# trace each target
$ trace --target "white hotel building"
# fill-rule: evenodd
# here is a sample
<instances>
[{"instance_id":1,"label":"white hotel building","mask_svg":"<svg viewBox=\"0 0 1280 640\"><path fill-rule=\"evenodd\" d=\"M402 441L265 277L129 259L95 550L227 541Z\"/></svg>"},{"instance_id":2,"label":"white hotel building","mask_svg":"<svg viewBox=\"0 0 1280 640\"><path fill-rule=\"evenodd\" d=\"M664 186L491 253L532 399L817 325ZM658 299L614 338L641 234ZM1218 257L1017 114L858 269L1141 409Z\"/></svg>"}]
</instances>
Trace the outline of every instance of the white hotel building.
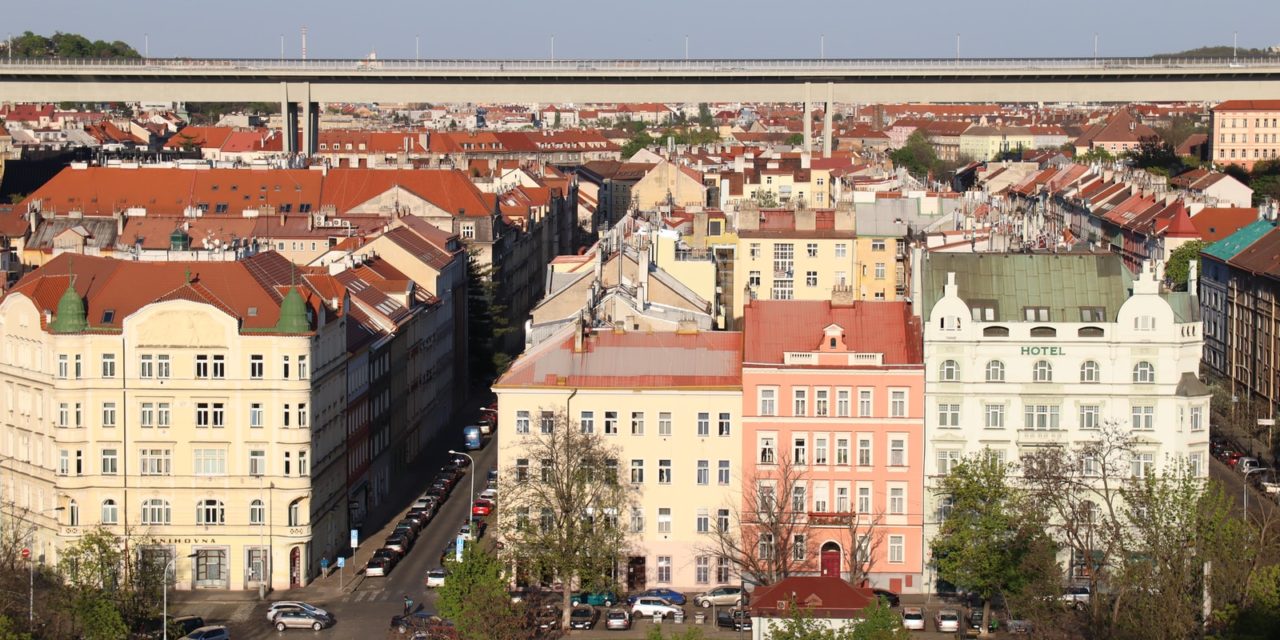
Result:
<instances>
[{"instance_id":1,"label":"white hotel building","mask_svg":"<svg viewBox=\"0 0 1280 640\"><path fill-rule=\"evenodd\" d=\"M1149 267L1135 277L1114 254L966 254L934 253L917 260L916 307L924 322L926 419L925 480L926 550L938 527L940 501L935 492L938 480L956 460L987 448L1013 462L1036 446L1075 444L1095 437L1097 426L1107 420L1130 426L1138 443L1131 463L1135 474L1156 471L1173 460L1184 460L1197 475L1207 475L1210 391L1197 377L1203 342L1198 301L1194 294L1161 292L1160 275Z\"/></svg>"}]
</instances>

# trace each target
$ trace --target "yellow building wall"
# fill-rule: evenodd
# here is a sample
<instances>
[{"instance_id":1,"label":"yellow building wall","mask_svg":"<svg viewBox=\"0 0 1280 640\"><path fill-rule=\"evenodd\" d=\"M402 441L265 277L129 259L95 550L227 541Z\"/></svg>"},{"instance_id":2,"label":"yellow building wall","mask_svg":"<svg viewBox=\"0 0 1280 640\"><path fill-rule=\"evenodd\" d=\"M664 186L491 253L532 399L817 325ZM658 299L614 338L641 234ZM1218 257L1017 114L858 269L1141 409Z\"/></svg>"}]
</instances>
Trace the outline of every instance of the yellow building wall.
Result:
<instances>
[{"instance_id":1,"label":"yellow building wall","mask_svg":"<svg viewBox=\"0 0 1280 640\"><path fill-rule=\"evenodd\" d=\"M802 300L831 300L833 286L840 284L852 285L856 266L854 238L791 238L783 239L759 237L755 233L740 234L734 266L734 325L739 326L748 297L744 292L752 278L753 272L758 272L760 284L752 287L757 299L787 299L783 297L775 297L773 289L776 282L787 278L775 275L774 266L775 247L781 244L792 244L793 261L791 299ZM816 274L816 284L810 285L806 279L809 272ZM811 256L808 250L810 244L815 245L815 253Z\"/></svg>"},{"instance_id":2,"label":"yellow building wall","mask_svg":"<svg viewBox=\"0 0 1280 640\"><path fill-rule=\"evenodd\" d=\"M856 252L857 260L855 270L854 289L857 299L897 301L896 284L906 274L901 274L904 264L896 259L900 238L890 238L858 237L856 241ZM878 248L878 243L883 243L883 248Z\"/></svg>"}]
</instances>

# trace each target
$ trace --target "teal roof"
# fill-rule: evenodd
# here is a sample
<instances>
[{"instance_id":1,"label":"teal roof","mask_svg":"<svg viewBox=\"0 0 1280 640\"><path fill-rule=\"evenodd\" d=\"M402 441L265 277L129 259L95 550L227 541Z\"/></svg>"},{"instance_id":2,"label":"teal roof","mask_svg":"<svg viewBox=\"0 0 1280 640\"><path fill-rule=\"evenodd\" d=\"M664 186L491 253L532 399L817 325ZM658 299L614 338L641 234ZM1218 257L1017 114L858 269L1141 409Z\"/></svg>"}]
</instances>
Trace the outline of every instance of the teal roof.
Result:
<instances>
[{"instance_id":1,"label":"teal roof","mask_svg":"<svg viewBox=\"0 0 1280 640\"><path fill-rule=\"evenodd\" d=\"M1128 299L1134 278L1116 254L1106 253L1010 254L926 253L921 275L922 314L927 323L933 307L943 296L948 273L955 273L959 297L971 306L994 307L994 322L1024 322L1026 307L1048 307L1050 322L1080 322L1082 307L1104 308L1105 321L1114 322L1121 305Z\"/></svg>"},{"instance_id":2,"label":"teal roof","mask_svg":"<svg viewBox=\"0 0 1280 640\"><path fill-rule=\"evenodd\" d=\"M1277 227L1273 222L1266 220L1258 220L1238 230L1233 234L1209 245L1203 249L1202 253L1224 262L1228 261L1270 232Z\"/></svg>"}]
</instances>

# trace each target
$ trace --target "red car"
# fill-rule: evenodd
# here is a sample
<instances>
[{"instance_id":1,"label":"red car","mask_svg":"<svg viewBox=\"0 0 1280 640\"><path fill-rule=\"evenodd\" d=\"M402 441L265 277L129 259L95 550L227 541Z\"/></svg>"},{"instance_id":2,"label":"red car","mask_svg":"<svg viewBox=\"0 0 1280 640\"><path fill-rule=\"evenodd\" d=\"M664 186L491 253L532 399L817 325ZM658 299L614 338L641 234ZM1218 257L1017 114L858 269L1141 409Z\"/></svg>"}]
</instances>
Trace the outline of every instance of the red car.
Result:
<instances>
[{"instance_id":1,"label":"red car","mask_svg":"<svg viewBox=\"0 0 1280 640\"><path fill-rule=\"evenodd\" d=\"M472 509L472 515L477 516L486 516L490 515L495 505L490 501L482 499L479 499L474 502Z\"/></svg>"}]
</instances>

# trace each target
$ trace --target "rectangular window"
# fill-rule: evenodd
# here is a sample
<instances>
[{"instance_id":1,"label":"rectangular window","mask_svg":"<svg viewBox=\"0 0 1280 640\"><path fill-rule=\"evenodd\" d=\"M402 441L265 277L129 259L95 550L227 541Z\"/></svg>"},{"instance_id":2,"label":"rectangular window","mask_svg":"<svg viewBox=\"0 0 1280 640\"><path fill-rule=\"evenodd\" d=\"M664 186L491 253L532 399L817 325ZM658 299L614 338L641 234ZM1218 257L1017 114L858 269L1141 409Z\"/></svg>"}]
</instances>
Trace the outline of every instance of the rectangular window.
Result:
<instances>
[{"instance_id":1,"label":"rectangular window","mask_svg":"<svg viewBox=\"0 0 1280 640\"><path fill-rule=\"evenodd\" d=\"M872 395L873 391L870 389L858 389L858 417L871 417L873 408L872 403Z\"/></svg>"},{"instance_id":2,"label":"rectangular window","mask_svg":"<svg viewBox=\"0 0 1280 640\"><path fill-rule=\"evenodd\" d=\"M62 379L67 379L69 376L69 356L66 354L59 354L57 362L57 378Z\"/></svg>"},{"instance_id":3,"label":"rectangular window","mask_svg":"<svg viewBox=\"0 0 1280 640\"><path fill-rule=\"evenodd\" d=\"M101 362L102 378L114 378L116 374L116 363L114 354L103 354Z\"/></svg>"},{"instance_id":4,"label":"rectangular window","mask_svg":"<svg viewBox=\"0 0 1280 640\"><path fill-rule=\"evenodd\" d=\"M796 436L793 440L793 464L800 465L805 465L808 463L807 452L807 438L804 436Z\"/></svg>"},{"instance_id":5,"label":"rectangular window","mask_svg":"<svg viewBox=\"0 0 1280 640\"><path fill-rule=\"evenodd\" d=\"M850 462L849 456L850 444L849 438L845 437L837 437L835 441L835 464L839 466L848 466Z\"/></svg>"},{"instance_id":6,"label":"rectangular window","mask_svg":"<svg viewBox=\"0 0 1280 640\"><path fill-rule=\"evenodd\" d=\"M709 584L710 580L710 557L706 555L701 555L696 557L695 564L695 582L698 584Z\"/></svg>"},{"instance_id":7,"label":"rectangular window","mask_svg":"<svg viewBox=\"0 0 1280 640\"><path fill-rule=\"evenodd\" d=\"M264 355L250 355L249 375L250 379L259 380L263 379L265 367L264 366Z\"/></svg>"},{"instance_id":8,"label":"rectangular window","mask_svg":"<svg viewBox=\"0 0 1280 640\"><path fill-rule=\"evenodd\" d=\"M672 480L672 473L671 460L667 459L660 459L658 469L658 484L671 484Z\"/></svg>"},{"instance_id":9,"label":"rectangular window","mask_svg":"<svg viewBox=\"0 0 1280 640\"><path fill-rule=\"evenodd\" d=\"M645 423L645 414L642 412L631 412L631 435L636 436L640 436L644 435Z\"/></svg>"},{"instance_id":10,"label":"rectangular window","mask_svg":"<svg viewBox=\"0 0 1280 640\"><path fill-rule=\"evenodd\" d=\"M709 473L710 469L708 460L698 460L696 464L696 483L699 485L709 485Z\"/></svg>"},{"instance_id":11,"label":"rectangular window","mask_svg":"<svg viewBox=\"0 0 1280 640\"><path fill-rule=\"evenodd\" d=\"M700 534L710 533L710 519L708 509L704 508L698 508L696 514L696 532Z\"/></svg>"},{"instance_id":12,"label":"rectangular window","mask_svg":"<svg viewBox=\"0 0 1280 640\"><path fill-rule=\"evenodd\" d=\"M59 451L58 475L66 476L70 474L71 459L69 450L64 449Z\"/></svg>"},{"instance_id":13,"label":"rectangular window","mask_svg":"<svg viewBox=\"0 0 1280 640\"><path fill-rule=\"evenodd\" d=\"M884 251L886 248L886 244L884 240L872 240L871 245L872 251Z\"/></svg>"},{"instance_id":14,"label":"rectangular window","mask_svg":"<svg viewBox=\"0 0 1280 640\"><path fill-rule=\"evenodd\" d=\"M1055 405L1039 405L1029 404L1025 406L1024 419L1024 429L1045 430L1054 430L1059 429L1060 425L1059 407Z\"/></svg>"},{"instance_id":15,"label":"rectangular window","mask_svg":"<svg viewBox=\"0 0 1280 640\"><path fill-rule=\"evenodd\" d=\"M263 403L251 403L250 408L250 419L249 423L251 428L259 428L263 427L264 417Z\"/></svg>"},{"instance_id":16,"label":"rectangular window","mask_svg":"<svg viewBox=\"0 0 1280 640\"><path fill-rule=\"evenodd\" d=\"M807 287L814 287L818 286L818 275L817 271L806 271L805 281Z\"/></svg>"},{"instance_id":17,"label":"rectangular window","mask_svg":"<svg viewBox=\"0 0 1280 640\"><path fill-rule=\"evenodd\" d=\"M729 531L730 521L730 510L726 508L721 508L717 510L717 530L723 533Z\"/></svg>"},{"instance_id":18,"label":"rectangular window","mask_svg":"<svg viewBox=\"0 0 1280 640\"><path fill-rule=\"evenodd\" d=\"M824 436L815 436L814 443L814 465L828 465L828 439Z\"/></svg>"},{"instance_id":19,"label":"rectangular window","mask_svg":"<svg viewBox=\"0 0 1280 640\"><path fill-rule=\"evenodd\" d=\"M1203 419L1203 407L1192 407L1190 411L1190 430L1194 432L1203 430L1204 426Z\"/></svg>"},{"instance_id":20,"label":"rectangular window","mask_svg":"<svg viewBox=\"0 0 1280 640\"><path fill-rule=\"evenodd\" d=\"M118 450L114 448L102 449L101 466L101 473L104 475L116 475L118 472Z\"/></svg>"},{"instance_id":21,"label":"rectangular window","mask_svg":"<svg viewBox=\"0 0 1280 640\"><path fill-rule=\"evenodd\" d=\"M102 406L102 426L105 428L112 428L116 426L117 411L115 402L104 402Z\"/></svg>"},{"instance_id":22,"label":"rectangular window","mask_svg":"<svg viewBox=\"0 0 1280 640\"><path fill-rule=\"evenodd\" d=\"M515 478L517 482L525 483L528 479L529 459L517 459L515 465Z\"/></svg>"},{"instance_id":23,"label":"rectangular window","mask_svg":"<svg viewBox=\"0 0 1280 640\"><path fill-rule=\"evenodd\" d=\"M226 449L216 449L196 448L193 453L194 465L194 474L198 476L219 476L226 475Z\"/></svg>"},{"instance_id":24,"label":"rectangular window","mask_svg":"<svg viewBox=\"0 0 1280 640\"><path fill-rule=\"evenodd\" d=\"M847 255L847 245L843 243L836 243L835 246L835 257L840 258L845 258Z\"/></svg>"},{"instance_id":25,"label":"rectangular window","mask_svg":"<svg viewBox=\"0 0 1280 640\"><path fill-rule=\"evenodd\" d=\"M858 466L863 467L872 465L872 439L868 437L866 438L859 438L858 443Z\"/></svg>"},{"instance_id":26,"label":"rectangular window","mask_svg":"<svg viewBox=\"0 0 1280 640\"><path fill-rule=\"evenodd\" d=\"M817 257L818 251L818 244L814 242L810 242L806 244L806 252L808 257Z\"/></svg>"},{"instance_id":27,"label":"rectangular window","mask_svg":"<svg viewBox=\"0 0 1280 640\"><path fill-rule=\"evenodd\" d=\"M670 533L672 526L672 510L668 507L660 507L658 510L658 533Z\"/></svg>"},{"instance_id":28,"label":"rectangular window","mask_svg":"<svg viewBox=\"0 0 1280 640\"><path fill-rule=\"evenodd\" d=\"M282 379L286 380L290 378L291 366L291 357L285 354L282 358Z\"/></svg>"},{"instance_id":29,"label":"rectangular window","mask_svg":"<svg viewBox=\"0 0 1280 640\"><path fill-rule=\"evenodd\" d=\"M836 513L849 513L849 488L845 486L836 487Z\"/></svg>"},{"instance_id":30,"label":"rectangular window","mask_svg":"<svg viewBox=\"0 0 1280 640\"><path fill-rule=\"evenodd\" d=\"M659 412L659 436L664 437L668 437L672 435L672 414L669 412Z\"/></svg>"},{"instance_id":31,"label":"rectangular window","mask_svg":"<svg viewBox=\"0 0 1280 640\"><path fill-rule=\"evenodd\" d=\"M697 433L698 437L709 437L709 432L710 414L705 412L700 412L697 416Z\"/></svg>"},{"instance_id":32,"label":"rectangular window","mask_svg":"<svg viewBox=\"0 0 1280 640\"><path fill-rule=\"evenodd\" d=\"M306 380L309 376L309 370L308 357L305 355L298 355L298 379Z\"/></svg>"},{"instance_id":33,"label":"rectangular window","mask_svg":"<svg viewBox=\"0 0 1280 640\"><path fill-rule=\"evenodd\" d=\"M265 474L266 468L266 454L265 450L251 450L249 453L249 475L254 476L261 476Z\"/></svg>"},{"instance_id":34,"label":"rectangular window","mask_svg":"<svg viewBox=\"0 0 1280 640\"><path fill-rule=\"evenodd\" d=\"M672 576L672 561L671 556L657 556L657 582L661 584L670 583Z\"/></svg>"},{"instance_id":35,"label":"rectangular window","mask_svg":"<svg viewBox=\"0 0 1280 640\"><path fill-rule=\"evenodd\" d=\"M802 534L794 534L792 542L792 557L794 561L800 562L804 561L806 554L806 545L805 536Z\"/></svg>"},{"instance_id":36,"label":"rectangular window","mask_svg":"<svg viewBox=\"0 0 1280 640\"><path fill-rule=\"evenodd\" d=\"M170 403L166 402L158 402L156 408L157 426L161 428L167 428L171 425L170 418Z\"/></svg>"},{"instance_id":37,"label":"rectangular window","mask_svg":"<svg viewBox=\"0 0 1280 640\"><path fill-rule=\"evenodd\" d=\"M167 379L171 377L170 360L170 356L161 354L156 357L156 377L159 379Z\"/></svg>"},{"instance_id":38,"label":"rectangular window","mask_svg":"<svg viewBox=\"0 0 1280 640\"><path fill-rule=\"evenodd\" d=\"M753 288L760 286L761 282L761 272L757 270L750 270L748 276L748 285Z\"/></svg>"},{"instance_id":39,"label":"rectangular window","mask_svg":"<svg viewBox=\"0 0 1280 640\"><path fill-rule=\"evenodd\" d=\"M300 427L306 427L308 424L308 412L306 403L299 403L297 406L297 425ZM223 426L220 424L215 424L215 426ZM220 407L220 404L215 406Z\"/></svg>"},{"instance_id":40,"label":"rectangular window","mask_svg":"<svg viewBox=\"0 0 1280 640\"><path fill-rule=\"evenodd\" d=\"M616 411L606 411L604 419L604 435L616 435L618 432L618 415Z\"/></svg>"},{"instance_id":41,"label":"rectangular window","mask_svg":"<svg viewBox=\"0 0 1280 640\"><path fill-rule=\"evenodd\" d=\"M205 355L197 355L195 359L195 375L196 379L209 379L209 356Z\"/></svg>"},{"instance_id":42,"label":"rectangular window","mask_svg":"<svg viewBox=\"0 0 1280 640\"><path fill-rule=\"evenodd\" d=\"M938 407L939 427L959 427L960 405L953 403L939 403Z\"/></svg>"},{"instance_id":43,"label":"rectangular window","mask_svg":"<svg viewBox=\"0 0 1280 640\"><path fill-rule=\"evenodd\" d=\"M1148 405L1138 405L1132 407L1132 428L1135 430L1152 430L1154 427L1154 406Z\"/></svg>"},{"instance_id":44,"label":"rectangular window","mask_svg":"<svg viewBox=\"0 0 1280 640\"><path fill-rule=\"evenodd\" d=\"M814 389L814 415L820 417L825 417L829 415L829 389Z\"/></svg>"},{"instance_id":45,"label":"rectangular window","mask_svg":"<svg viewBox=\"0 0 1280 640\"><path fill-rule=\"evenodd\" d=\"M1003 429L1005 425L1005 407L1001 404L985 404L985 427L991 429Z\"/></svg>"},{"instance_id":46,"label":"rectangular window","mask_svg":"<svg viewBox=\"0 0 1280 640\"><path fill-rule=\"evenodd\" d=\"M639 507L633 507L631 511L631 531L634 533L642 533L644 530L644 524L645 522L643 509Z\"/></svg>"},{"instance_id":47,"label":"rectangular window","mask_svg":"<svg viewBox=\"0 0 1280 640\"><path fill-rule=\"evenodd\" d=\"M550 434L554 432L555 422L555 414L551 411L542 411L540 414L540 432L543 434Z\"/></svg>"},{"instance_id":48,"label":"rectangular window","mask_svg":"<svg viewBox=\"0 0 1280 640\"><path fill-rule=\"evenodd\" d=\"M775 455L775 445L773 437L765 436L760 438L760 460L761 464L774 464L776 460Z\"/></svg>"},{"instance_id":49,"label":"rectangular window","mask_svg":"<svg viewBox=\"0 0 1280 640\"><path fill-rule=\"evenodd\" d=\"M139 458L140 461L141 475L162 476L167 476L171 474L171 453L169 449L142 449Z\"/></svg>"},{"instance_id":50,"label":"rectangular window","mask_svg":"<svg viewBox=\"0 0 1280 640\"><path fill-rule=\"evenodd\" d=\"M889 535L888 562L896 564L903 563L904 561L905 537L901 535Z\"/></svg>"},{"instance_id":51,"label":"rectangular window","mask_svg":"<svg viewBox=\"0 0 1280 640\"><path fill-rule=\"evenodd\" d=\"M718 460L718 485L723 486L728 486L730 483L730 460Z\"/></svg>"},{"instance_id":52,"label":"rectangular window","mask_svg":"<svg viewBox=\"0 0 1280 640\"><path fill-rule=\"evenodd\" d=\"M890 439L889 456L889 466L897 467L906 466L905 456L906 450L905 439L898 438Z\"/></svg>"},{"instance_id":53,"label":"rectangular window","mask_svg":"<svg viewBox=\"0 0 1280 640\"><path fill-rule=\"evenodd\" d=\"M732 432L731 413L720 413L718 417L718 437L730 437Z\"/></svg>"},{"instance_id":54,"label":"rectangular window","mask_svg":"<svg viewBox=\"0 0 1280 640\"><path fill-rule=\"evenodd\" d=\"M807 388L793 388L793 416L807 416Z\"/></svg>"},{"instance_id":55,"label":"rectangular window","mask_svg":"<svg viewBox=\"0 0 1280 640\"><path fill-rule=\"evenodd\" d=\"M209 427L211 422L211 403L205 402L197 403L196 410L196 427ZM287 427L287 420L288 412L286 408L286 425Z\"/></svg>"},{"instance_id":56,"label":"rectangular window","mask_svg":"<svg viewBox=\"0 0 1280 640\"><path fill-rule=\"evenodd\" d=\"M298 472L299 476L305 476L309 475L308 451L299 451L298 456Z\"/></svg>"},{"instance_id":57,"label":"rectangular window","mask_svg":"<svg viewBox=\"0 0 1280 640\"><path fill-rule=\"evenodd\" d=\"M876 280L884 280L886 273L886 267L885 263L881 262L876 262L874 269L874 276Z\"/></svg>"},{"instance_id":58,"label":"rectangular window","mask_svg":"<svg viewBox=\"0 0 1280 640\"><path fill-rule=\"evenodd\" d=\"M579 423L581 433L586 434L594 433L594 411L581 411Z\"/></svg>"},{"instance_id":59,"label":"rectangular window","mask_svg":"<svg viewBox=\"0 0 1280 640\"><path fill-rule=\"evenodd\" d=\"M644 481L644 461L640 459L633 459L631 462L631 483L636 484L642 484Z\"/></svg>"},{"instance_id":60,"label":"rectangular window","mask_svg":"<svg viewBox=\"0 0 1280 640\"><path fill-rule=\"evenodd\" d=\"M139 358L139 377L143 379L149 379L154 377L154 357L151 355L141 355Z\"/></svg>"},{"instance_id":61,"label":"rectangular window","mask_svg":"<svg viewBox=\"0 0 1280 640\"><path fill-rule=\"evenodd\" d=\"M951 469L960 461L961 455L959 450L937 450L937 474L944 476L950 473Z\"/></svg>"},{"instance_id":62,"label":"rectangular window","mask_svg":"<svg viewBox=\"0 0 1280 640\"><path fill-rule=\"evenodd\" d=\"M1131 467L1131 473L1133 477L1144 477L1154 474L1154 453L1135 453L1132 458Z\"/></svg>"},{"instance_id":63,"label":"rectangular window","mask_svg":"<svg viewBox=\"0 0 1280 640\"><path fill-rule=\"evenodd\" d=\"M212 358L212 368L211 377L214 379L226 379L225 357L222 355L214 355Z\"/></svg>"},{"instance_id":64,"label":"rectangular window","mask_svg":"<svg viewBox=\"0 0 1280 640\"><path fill-rule=\"evenodd\" d=\"M889 489L889 514L902 515L906 513L905 500L905 488L901 487L893 487Z\"/></svg>"},{"instance_id":65,"label":"rectangular window","mask_svg":"<svg viewBox=\"0 0 1280 640\"><path fill-rule=\"evenodd\" d=\"M776 399L777 391L773 388L758 388L759 404L759 415L764 416L772 416L776 415Z\"/></svg>"},{"instance_id":66,"label":"rectangular window","mask_svg":"<svg viewBox=\"0 0 1280 640\"><path fill-rule=\"evenodd\" d=\"M140 426L144 428L150 428L155 426L155 416L154 403L149 402L141 403L140 412Z\"/></svg>"},{"instance_id":67,"label":"rectangular window","mask_svg":"<svg viewBox=\"0 0 1280 640\"><path fill-rule=\"evenodd\" d=\"M890 417L907 417L906 391L898 389L896 390L891 390Z\"/></svg>"},{"instance_id":68,"label":"rectangular window","mask_svg":"<svg viewBox=\"0 0 1280 640\"><path fill-rule=\"evenodd\" d=\"M872 500L871 487L867 486L859 486L857 489L857 512L860 514L870 514L872 511Z\"/></svg>"},{"instance_id":69,"label":"rectangular window","mask_svg":"<svg viewBox=\"0 0 1280 640\"><path fill-rule=\"evenodd\" d=\"M837 389L836 394L836 413L837 417L850 417L850 389Z\"/></svg>"},{"instance_id":70,"label":"rectangular window","mask_svg":"<svg viewBox=\"0 0 1280 640\"><path fill-rule=\"evenodd\" d=\"M526 434L530 432L530 426L531 420L529 411L520 410L516 412L515 431L519 434Z\"/></svg>"},{"instance_id":71,"label":"rectangular window","mask_svg":"<svg viewBox=\"0 0 1280 640\"><path fill-rule=\"evenodd\" d=\"M1100 426L1100 405L1081 405L1079 408L1079 428L1084 429L1098 429Z\"/></svg>"},{"instance_id":72,"label":"rectangular window","mask_svg":"<svg viewBox=\"0 0 1280 640\"><path fill-rule=\"evenodd\" d=\"M806 487L802 484L797 484L792 487L792 501L791 505L792 511L799 513L807 512Z\"/></svg>"}]
</instances>

